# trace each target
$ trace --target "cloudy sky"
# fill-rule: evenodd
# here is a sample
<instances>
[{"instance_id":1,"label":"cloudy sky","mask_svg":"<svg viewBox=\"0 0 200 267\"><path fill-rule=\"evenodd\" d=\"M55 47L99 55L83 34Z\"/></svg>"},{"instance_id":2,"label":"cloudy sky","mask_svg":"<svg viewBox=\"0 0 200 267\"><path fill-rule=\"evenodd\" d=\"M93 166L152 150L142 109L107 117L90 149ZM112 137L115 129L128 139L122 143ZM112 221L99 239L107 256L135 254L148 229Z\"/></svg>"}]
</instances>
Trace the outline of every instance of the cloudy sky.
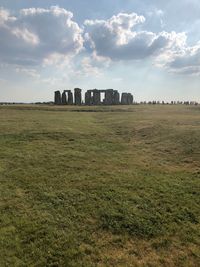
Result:
<instances>
[{"instance_id":1,"label":"cloudy sky","mask_svg":"<svg viewBox=\"0 0 200 267\"><path fill-rule=\"evenodd\" d=\"M72 89L76 86L85 89L100 88L112 88L133 93L136 100L191 100L200 101L200 0L183 0L179 1L169 0L83 0L16 0L0 0L0 101L22 101L26 102L39 101L48 101L53 100L53 94L54 90Z\"/></svg>"}]
</instances>

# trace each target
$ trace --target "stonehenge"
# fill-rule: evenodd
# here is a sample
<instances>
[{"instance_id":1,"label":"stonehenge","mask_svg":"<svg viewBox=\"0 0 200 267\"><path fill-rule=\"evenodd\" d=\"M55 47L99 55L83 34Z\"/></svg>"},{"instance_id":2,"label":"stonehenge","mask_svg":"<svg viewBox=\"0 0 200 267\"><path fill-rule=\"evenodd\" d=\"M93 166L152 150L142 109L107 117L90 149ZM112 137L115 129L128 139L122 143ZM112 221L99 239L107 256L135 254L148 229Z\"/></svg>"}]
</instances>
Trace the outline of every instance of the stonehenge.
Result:
<instances>
[{"instance_id":1,"label":"stonehenge","mask_svg":"<svg viewBox=\"0 0 200 267\"><path fill-rule=\"evenodd\" d=\"M60 91L55 91L54 104L57 105L83 105L81 104L90 105L132 105L133 103L133 95L130 93L122 93L121 98L120 100L120 94L117 90L111 89L97 89L87 90L85 93L85 102L82 102L82 90L79 88L75 88L74 91L74 96L73 98L73 93L69 90L64 90L62 94L61 95Z\"/></svg>"}]
</instances>

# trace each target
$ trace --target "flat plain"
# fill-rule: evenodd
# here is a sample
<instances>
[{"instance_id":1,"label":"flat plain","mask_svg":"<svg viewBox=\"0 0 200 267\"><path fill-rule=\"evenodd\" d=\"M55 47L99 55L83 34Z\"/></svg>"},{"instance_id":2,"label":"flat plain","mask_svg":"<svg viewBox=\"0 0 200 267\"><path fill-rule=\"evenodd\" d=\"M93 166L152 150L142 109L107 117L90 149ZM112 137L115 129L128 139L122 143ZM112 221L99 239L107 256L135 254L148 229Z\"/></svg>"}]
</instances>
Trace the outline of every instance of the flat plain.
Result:
<instances>
[{"instance_id":1,"label":"flat plain","mask_svg":"<svg viewBox=\"0 0 200 267\"><path fill-rule=\"evenodd\" d=\"M69 267L110 266L130 266L142 267L149 266L184 267L200 266L200 107L179 105L143 105L103 107L72 107L40 105L15 105L11 106L0 106L0 214L0 266L39 266Z\"/></svg>"}]
</instances>

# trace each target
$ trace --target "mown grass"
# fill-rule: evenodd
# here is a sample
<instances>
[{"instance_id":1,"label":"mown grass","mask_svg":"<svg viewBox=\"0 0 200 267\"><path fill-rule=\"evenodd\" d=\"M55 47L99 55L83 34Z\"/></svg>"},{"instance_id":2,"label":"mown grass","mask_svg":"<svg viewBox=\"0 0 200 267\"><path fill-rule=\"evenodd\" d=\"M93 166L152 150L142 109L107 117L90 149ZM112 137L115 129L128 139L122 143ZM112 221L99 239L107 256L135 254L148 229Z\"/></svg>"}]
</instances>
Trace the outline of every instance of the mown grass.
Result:
<instances>
[{"instance_id":1,"label":"mown grass","mask_svg":"<svg viewBox=\"0 0 200 267\"><path fill-rule=\"evenodd\" d=\"M139 266L200 266L200 111L198 107L176 106L84 107L25 106L0 106L0 163L1 195L0 266Z\"/></svg>"}]
</instances>

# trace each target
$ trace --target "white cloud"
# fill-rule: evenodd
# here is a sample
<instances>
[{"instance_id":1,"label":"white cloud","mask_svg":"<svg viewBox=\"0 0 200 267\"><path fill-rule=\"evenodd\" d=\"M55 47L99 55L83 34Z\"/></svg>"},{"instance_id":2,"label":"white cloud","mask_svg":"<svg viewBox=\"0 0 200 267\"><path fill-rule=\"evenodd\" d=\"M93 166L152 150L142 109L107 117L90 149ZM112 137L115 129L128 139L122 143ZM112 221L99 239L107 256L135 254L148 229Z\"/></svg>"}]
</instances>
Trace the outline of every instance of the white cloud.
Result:
<instances>
[{"instance_id":1,"label":"white cloud","mask_svg":"<svg viewBox=\"0 0 200 267\"><path fill-rule=\"evenodd\" d=\"M166 66L170 71L171 72L181 74L198 75L199 77L200 73L200 43L197 44L197 45L190 47L185 47L184 53L180 54L182 55L177 55L169 61L166 65Z\"/></svg>"},{"instance_id":2,"label":"white cloud","mask_svg":"<svg viewBox=\"0 0 200 267\"><path fill-rule=\"evenodd\" d=\"M91 75L97 77L98 77L102 74L100 70L99 66L95 65L95 61L90 57L84 57L81 61L81 70L80 74L86 77L90 77Z\"/></svg>"},{"instance_id":3,"label":"white cloud","mask_svg":"<svg viewBox=\"0 0 200 267\"><path fill-rule=\"evenodd\" d=\"M73 68L72 72L78 75L87 77L91 74L97 76L101 74L101 69L107 67L111 62L136 60L141 61L150 58L154 66L163 67L171 72L189 74L200 74L200 43L191 47L187 45L187 36L185 32L179 33L174 31L170 32L153 32L145 29L146 25L144 16L133 13L130 14L122 13L117 14L106 20L86 20L81 28L73 19L73 15L69 10L55 6L48 8L33 8L23 9L13 15L10 11L0 8L0 57L1 63L12 64L20 72L33 77L39 75L32 70L38 65L45 67L50 66L69 69L65 66L73 65L73 57L78 54L82 50L86 49L86 54L80 55L80 65ZM160 18L164 17L164 11L160 9L155 9L151 15Z\"/></svg>"},{"instance_id":4,"label":"white cloud","mask_svg":"<svg viewBox=\"0 0 200 267\"><path fill-rule=\"evenodd\" d=\"M157 56L167 50L182 49L181 46L184 45L185 37L185 33L165 32L161 32L157 34L149 31L141 30L135 30L135 26L138 24L144 23L145 18L134 13L130 14L121 14L121 13L116 16L111 17L109 20L95 20L85 21L86 31L85 37L90 45L90 47L98 56L110 58L112 60L138 60L146 58L152 56Z\"/></svg>"},{"instance_id":5,"label":"white cloud","mask_svg":"<svg viewBox=\"0 0 200 267\"><path fill-rule=\"evenodd\" d=\"M145 18L134 13L130 14L120 14L114 16L107 20L89 20L85 21L85 38L90 48L89 48L97 58L103 58L112 61L143 60L150 57L154 65L158 67L163 67L169 71L178 74L180 73L190 75L200 75L200 43L193 46L187 46L187 36L185 32L178 33L174 31L170 32L163 31L158 33L135 28L137 24L144 24ZM157 10L157 16L163 16L162 10Z\"/></svg>"},{"instance_id":6,"label":"white cloud","mask_svg":"<svg viewBox=\"0 0 200 267\"><path fill-rule=\"evenodd\" d=\"M147 15L151 17L157 16L158 17L163 17L164 15L164 11L160 9L155 8L151 11L149 11L148 10Z\"/></svg>"},{"instance_id":7,"label":"white cloud","mask_svg":"<svg viewBox=\"0 0 200 267\"><path fill-rule=\"evenodd\" d=\"M22 73L29 76L33 78L40 78L40 74L37 72L38 71L32 68L26 68L16 67L15 70L16 73Z\"/></svg>"},{"instance_id":8,"label":"white cloud","mask_svg":"<svg viewBox=\"0 0 200 267\"><path fill-rule=\"evenodd\" d=\"M164 11L160 9L155 9L155 12L157 16L162 17L164 15Z\"/></svg>"},{"instance_id":9,"label":"white cloud","mask_svg":"<svg viewBox=\"0 0 200 267\"><path fill-rule=\"evenodd\" d=\"M60 57L75 56L83 47L83 43L82 30L79 26L73 19L73 14L65 9L53 6L48 9L35 8L23 9L13 17L8 10L0 9L0 58L2 62L20 65L36 65L49 60L55 54Z\"/></svg>"},{"instance_id":10,"label":"white cloud","mask_svg":"<svg viewBox=\"0 0 200 267\"><path fill-rule=\"evenodd\" d=\"M15 21L16 19L15 17L11 16L9 11L5 9L1 8L0 9L0 26L4 24L9 21Z\"/></svg>"},{"instance_id":11,"label":"white cloud","mask_svg":"<svg viewBox=\"0 0 200 267\"><path fill-rule=\"evenodd\" d=\"M31 45L36 46L34 45L39 45L39 39L37 35L31 32L27 29L25 29L15 28L10 32L14 35L19 39L21 39Z\"/></svg>"}]
</instances>

